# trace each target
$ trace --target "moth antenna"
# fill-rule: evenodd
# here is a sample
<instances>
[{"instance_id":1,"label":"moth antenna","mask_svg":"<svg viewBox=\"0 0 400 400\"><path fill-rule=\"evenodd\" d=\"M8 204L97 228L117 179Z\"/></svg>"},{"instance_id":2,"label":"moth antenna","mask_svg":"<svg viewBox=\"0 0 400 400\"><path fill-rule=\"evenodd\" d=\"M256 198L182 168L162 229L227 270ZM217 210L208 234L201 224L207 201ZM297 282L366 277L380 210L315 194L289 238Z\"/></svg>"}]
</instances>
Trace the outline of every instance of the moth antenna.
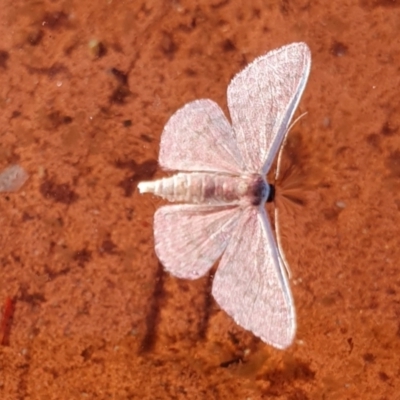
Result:
<instances>
[{"instance_id":1,"label":"moth antenna","mask_svg":"<svg viewBox=\"0 0 400 400\"><path fill-rule=\"evenodd\" d=\"M289 132L295 124L303 117L307 114L309 113L307 111L303 113L292 122L288 129Z\"/></svg>"},{"instance_id":2,"label":"moth antenna","mask_svg":"<svg viewBox=\"0 0 400 400\"><path fill-rule=\"evenodd\" d=\"M281 236L278 219L279 215L278 207L275 204L274 211L274 215L275 229L278 248L279 255L287 273L289 279L291 279L292 274L289 267L286 257L284 253L282 244L281 240ZM297 118L293 122L289 127L286 132L281 145L277 160L277 165L275 173L275 181L277 181L280 174L281 165L282 159L282 155L284 147L285 147L288 135L289 132L298 121L308 113L306 111Z\"/></svg>"},{"instance_id":3,"label":"moth antenna","mask_svg":"<svg viewBox=\"0 0 400 400\"><path fill-rule=\"evenodd\" d=\"M275 204L274 210L275 230L278 249L279 256L286 271L289 280L290 278L291 280L292 274L284 252L281 240L281 236L279 224L278 219L278 215L279 211L277 206Z\"/></svg>"},{"instance_id":4,"label":"moth antenna","mask_svg":"<svg viewBox=\"0 0 400 400\"><path fill-rule=\"evenodd\" d=\"M302 114L297 118L295 120L289 127L286 132L281 144L281 145L277 160L277 165L275 173L275 182L278 178L280 173L281 163L282 154L284 147L285 147L288 135L289 132L298 121L308 113L306 112L305 112Z\"/></svg>"}]
</instances>

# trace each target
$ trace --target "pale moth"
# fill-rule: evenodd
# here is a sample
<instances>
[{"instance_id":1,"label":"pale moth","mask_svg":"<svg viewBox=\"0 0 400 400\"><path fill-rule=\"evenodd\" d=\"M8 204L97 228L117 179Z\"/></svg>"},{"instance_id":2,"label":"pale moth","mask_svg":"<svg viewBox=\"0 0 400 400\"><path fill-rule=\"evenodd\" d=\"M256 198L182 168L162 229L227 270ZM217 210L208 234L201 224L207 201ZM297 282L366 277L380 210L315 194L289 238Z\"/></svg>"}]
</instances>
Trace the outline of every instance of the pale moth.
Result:
<instances>
[{"instance_id":1,"label":"pale moth","mask_svg":"<svg viewBox=\"0 0 400 400\"><path fill-rule=\"evenodd\" d=\"M227 93L231 124L217 104L207 98L190 102L174 113L165 126L161 137L159 163L164 170L181 171L170 177L155 181L138 183L140 193L152 193L177 204L164 206L158 209L154 217L155 251L165 269L178 278L195 279L205 275L220 257L220 261L213 280L212 293L218 304L241 326L276 348L283 349L292 344L296 329L295 309L286 273L283 254L277 245L265 209L265 204L272 187L266 182L266 175L288 131L290 122L306 85L311 65L311 53L306 43L293 43L270 52L256 59L233 78L228 87Z\"/></svg>"}]
</instances>

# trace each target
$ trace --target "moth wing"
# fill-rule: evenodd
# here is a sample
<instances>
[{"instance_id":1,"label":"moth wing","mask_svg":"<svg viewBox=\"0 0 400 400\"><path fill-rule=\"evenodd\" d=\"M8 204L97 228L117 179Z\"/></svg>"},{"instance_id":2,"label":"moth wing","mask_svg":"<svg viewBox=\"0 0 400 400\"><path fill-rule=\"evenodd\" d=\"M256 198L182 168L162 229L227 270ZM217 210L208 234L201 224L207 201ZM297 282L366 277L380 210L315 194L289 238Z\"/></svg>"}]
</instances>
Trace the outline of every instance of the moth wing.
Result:
<instances>
[{"instance_id":1,"label":"moth wing","mask_svg":"<svg viewBox=\"0 0 400 400\"><path fill-rule=\"evenodd\" d=\"M219 172L237 173L243 171L243 162L233 136L232 128L220 107L214 102L207 99L193 101L187 104L173 114L165 126L161 136L159 158L159 163L162 168L170 170L205 172L210 171Z\"/></svg>"},{"instance_id":2,"label":"moth wing","mask_svg":"<svg viewBox=\"0 0 400 400\"><path fill-rule=\"evenodd\" d=\"M238 223L219 265L213 281L212 293L218 304L241 326L247 330L251 331L265 342L281 349L288 347L293 341L296 329L295 312L291 293L287 278L280 264L279 256L268 219L263 208L248 207L244 211Z\"/></svg>"},{"instance_id":3,"label":"moth wing","mask_svg":"<svg viewBox=\"0 0 400 400\"><path fill-rule=\"evenodd\" d=\"M229 206L183 205L167 205L158 209L155 214L154 221L155 250L158 257L165 269L175 276L186 279L196 279L206 274L225 249L241 214L241 209L237 206Z\"/></svg>"},{"instance_id":4,"label":"moth wing","mask_svg":"<svg viewBox=\"0 0 400 400\"><path fill-rule=\"evenodd\" d=\"M246 168L247 172L259 173L268 171L288 129L290 121L296 109L307 82L311 63L311 55L308 46L304 43L294 43L270 52L256 59L243 70L234 77L228 87L228 104L235 138Z\"/></svg>"}]
</instances>

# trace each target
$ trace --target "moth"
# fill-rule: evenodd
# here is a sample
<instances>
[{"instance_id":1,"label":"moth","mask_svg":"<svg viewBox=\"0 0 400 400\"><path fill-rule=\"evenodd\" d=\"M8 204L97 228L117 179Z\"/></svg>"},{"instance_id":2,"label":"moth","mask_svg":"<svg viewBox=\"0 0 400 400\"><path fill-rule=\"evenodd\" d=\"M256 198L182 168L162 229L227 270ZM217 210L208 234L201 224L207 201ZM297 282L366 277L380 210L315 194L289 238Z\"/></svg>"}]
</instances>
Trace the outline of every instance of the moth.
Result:
<instances>
[{"instance_id":1,"label":"moth","mask_svg":"<svg viewBox=\"0 0 400 400\"><path fill-rule=\"evenodd\" d=\"M219 265L213 278L212 293L217 303L242 327L276 348L283 349L291 345L294 339L296 328L295 308L285 268L283 253L277 245L265 208L265 203L274 188L266 182L266 176L288 131L290 122L302 95L309 75L311 60L310 50L305 43L293 43L272 51L256 59L234 77L228 85L227 95L230 123L217 103L209 99L193 100L174 113L165 126L161 136L159 163L164 170L181 172L159 180L139 183L138 188L141 193L152 193L177 204L163 206L156 211L154 218L155 251L164 268L174 276L185 279L195 279L205 275L220 257Z\"/></svg>"}]
</instances>

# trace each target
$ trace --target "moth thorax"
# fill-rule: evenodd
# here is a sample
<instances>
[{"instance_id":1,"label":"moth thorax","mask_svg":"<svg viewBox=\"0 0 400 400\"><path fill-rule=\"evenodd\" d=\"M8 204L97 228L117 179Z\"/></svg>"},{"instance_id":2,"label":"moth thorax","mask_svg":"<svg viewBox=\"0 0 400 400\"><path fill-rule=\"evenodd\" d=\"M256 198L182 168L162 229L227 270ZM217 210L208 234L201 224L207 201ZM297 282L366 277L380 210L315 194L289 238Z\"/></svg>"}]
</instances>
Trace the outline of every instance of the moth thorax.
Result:
<instances>
[{"instance_id":1,"label":"moth thorax","mask_svg":"<svg viewBox=\"0 0 400 400\"><path fill-rule=\"evenodd\" d=\"M269 184L260 176L255 176L252 181L251 185L249 187L249 195L251 202L251 204L257 206L265 202L266 202L269 197L271 188Z\"/></svg>"}]
</instances>

